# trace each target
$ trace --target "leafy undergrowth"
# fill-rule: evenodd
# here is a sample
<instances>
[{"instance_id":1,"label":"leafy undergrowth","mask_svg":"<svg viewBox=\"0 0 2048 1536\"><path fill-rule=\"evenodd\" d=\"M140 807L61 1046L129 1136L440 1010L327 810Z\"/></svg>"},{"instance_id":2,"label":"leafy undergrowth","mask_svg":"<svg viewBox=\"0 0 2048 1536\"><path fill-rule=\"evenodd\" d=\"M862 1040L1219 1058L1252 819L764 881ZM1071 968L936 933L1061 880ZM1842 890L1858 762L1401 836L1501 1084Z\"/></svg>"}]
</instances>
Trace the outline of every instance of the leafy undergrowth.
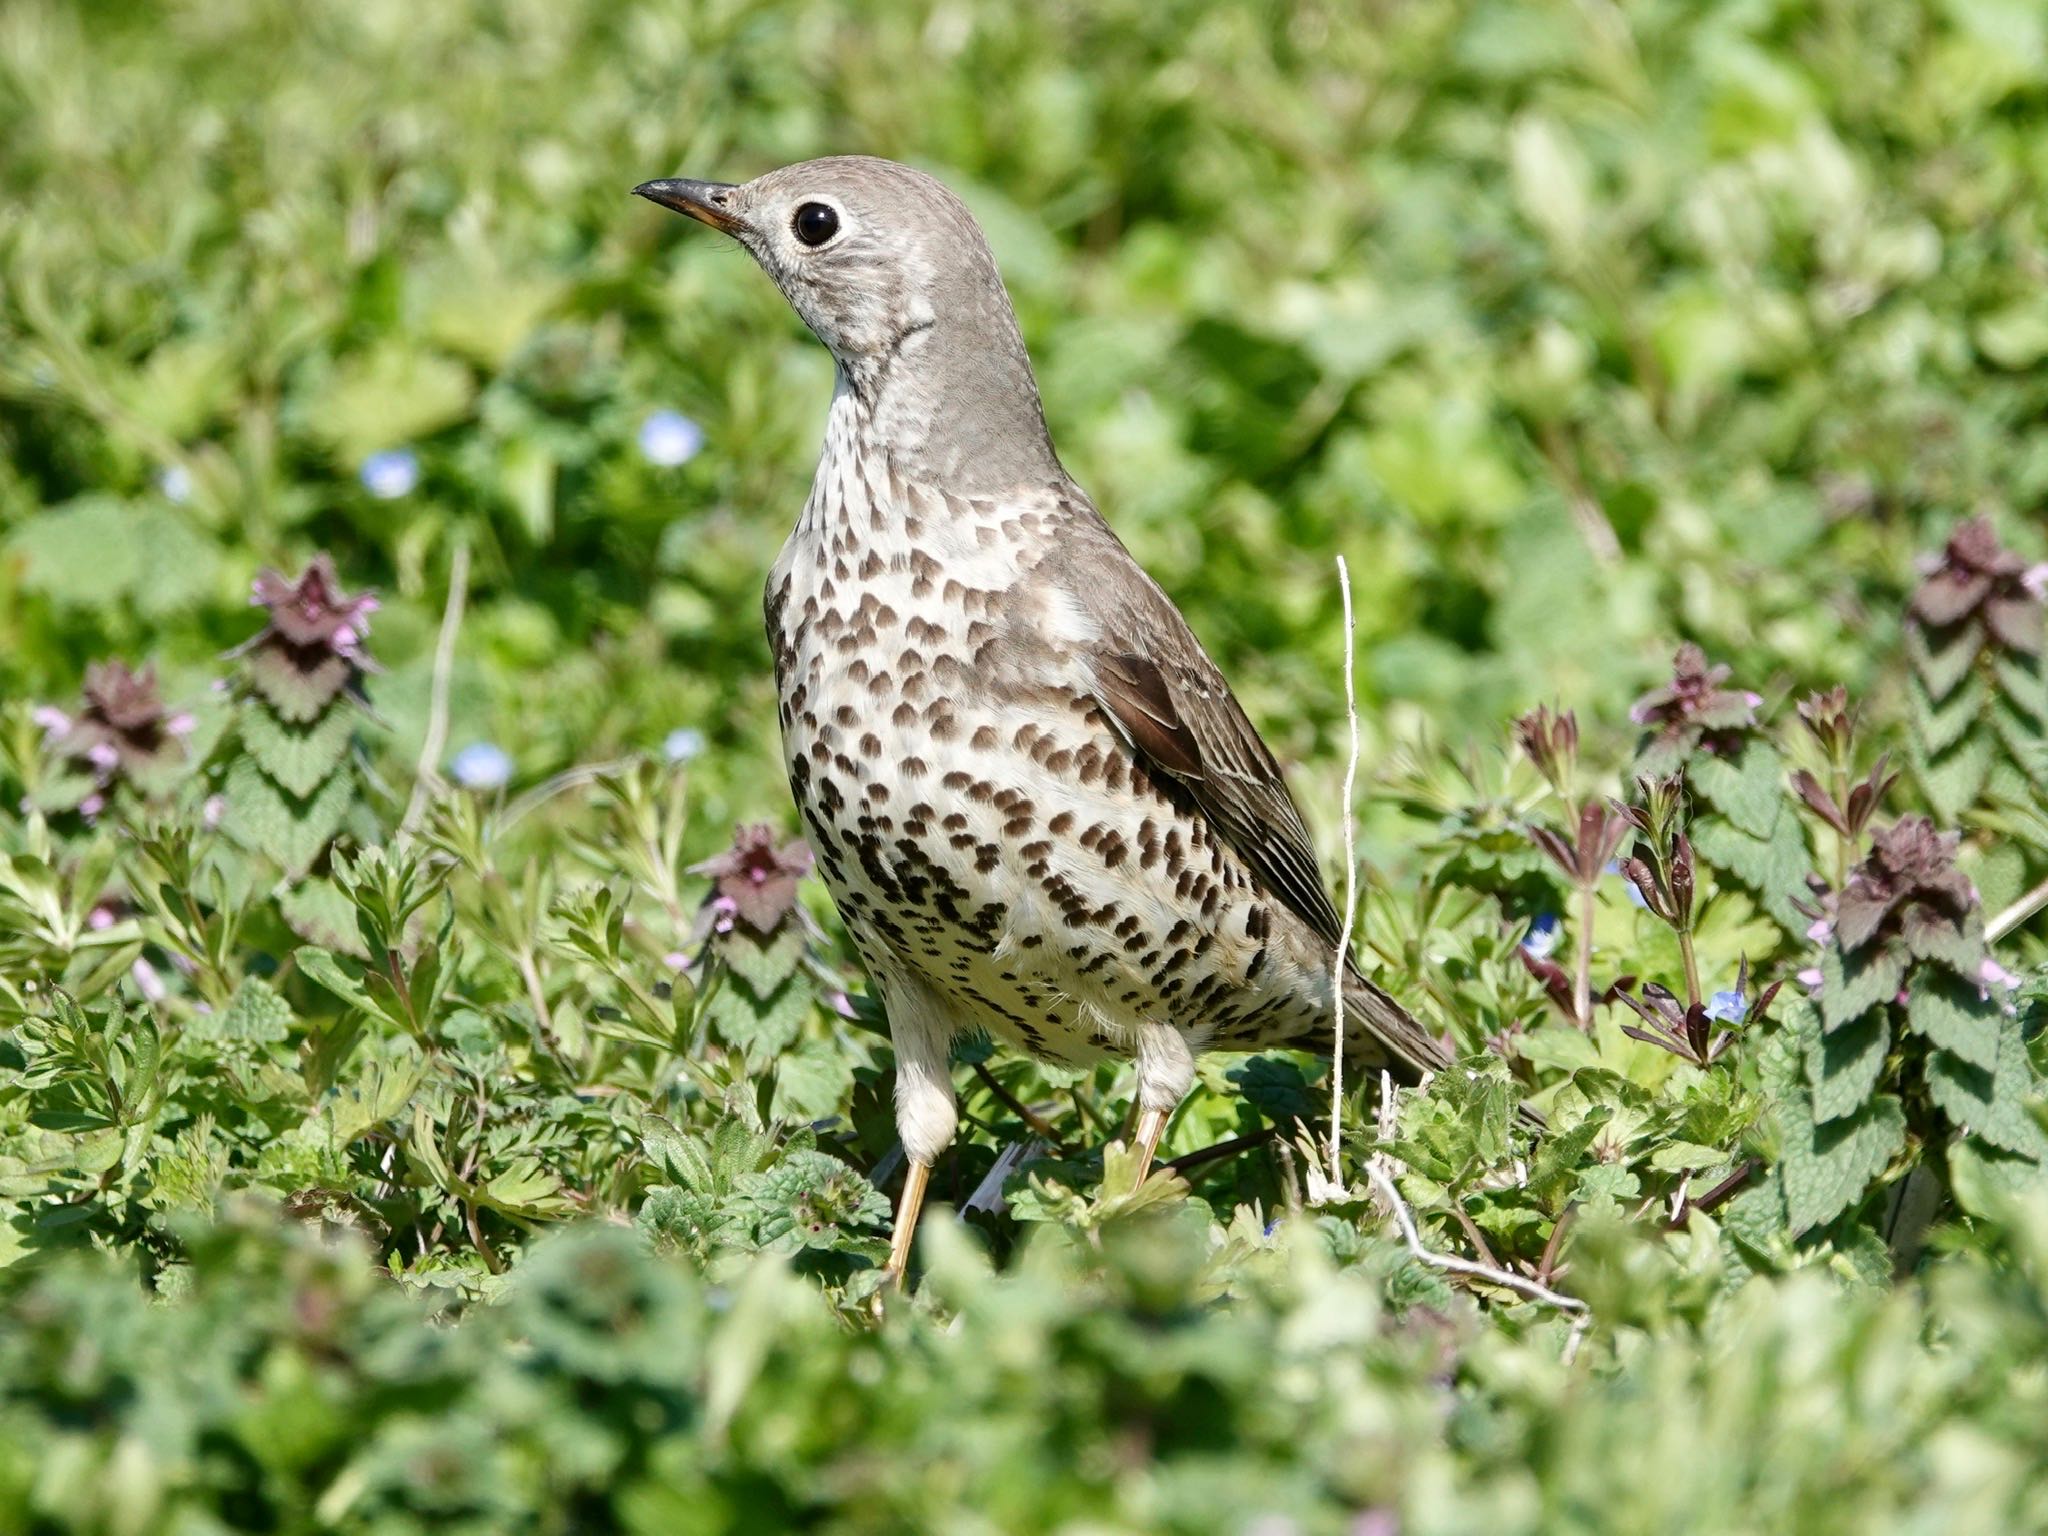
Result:
<instances>
[{"instance_id":1,"label":"leafy undergrowth","mask_svg":"<svg viewBox=\"0 0 2048 1536\"><path fill-rule=\"evenodd\" d=\"M1420 876L1374 890L1360 952L1445 1035L1460 1065L1376 1112L1372 1084L1351 1093L1343 1186L1316 1165L1328 1063L1303 1056L1213 1057L1168 1138L1169 1168L1138 1187L1123 1143L1129 1069L1064 1072L962 1042L956 1068L967 1132L944 1166L911 1297L880 1292L896 1148L886 1030L806 896L809 851L756 825L691 863L688 766L645 758L512 797L429 780L403 803L373 773L373 605L323 562L257 583L261 622L200 715L170 715L149 676L101 668L74 710L12 711L5 770L21 806L0 859L0 1380L0 1528L201 1529L206 1510L266 1529L882 1527L918 1519L1014 1530L1093 1520L1138 1529L1600 1525L1852 1529L1966 1502L2023 1523L2044 1518L2030 1426L2048 1388L2048 1135L2036 1036L2048 975L2019 970L2029 901L1987 919L1962 860L2038 807L2048 727L2040 599L1981 523L1962 525L1913 597L1915 657L1944 658L1963 724L1924 708L1879 731L1838 688L1774 711L1691 645L1634 709L1634 746L1545 708L1463 763L1410 757L1386 789L1419 814ZM1943 807L1945 757L1987 758L1956 833L1905 806ZM1365 1158L1391 1174L1427 1254L1403 1246L1362 1177ZM1514 1107L1528 1098L1549 1120L1533 1141Z\"/></svg>"},{"instance_id":2,"label":"leafy undergrowth","mask_svg":"<svg viewBox=\"0 0 2048 1536\"><path fill-rule=\"evenodd\" d=\"M834 1530L1287 1532L2017 1530L2048 1527L2039 1453L2047 1390L2048 683L2043 678L2045 31L2026 5L1960 4L1855 17L1735 0L1614 7L1422 0L1392 6L600 4L592 0L216 0L184 6L9 0L0 24L0 1532ZM1358 956L1453 1045L1460 1065L1390 1105L1351 1082L1334 1180L1326 1060L1213 1057L1167 1134L1168 1172L1132 1187L1127 1069L1063 1073L962 1041L962 1136L939 1169L908 1296L876 1290L899 1175L887 1032L787 822L757 591L809 476L831 365L744 260L625 198L648 175L732 176L848 148L922 162L961 188L992 233L1067 462L1216 651L1325 829L1345 737L1335 551L1355 570L1368 886Z\"/></svg>"}]
</instances>

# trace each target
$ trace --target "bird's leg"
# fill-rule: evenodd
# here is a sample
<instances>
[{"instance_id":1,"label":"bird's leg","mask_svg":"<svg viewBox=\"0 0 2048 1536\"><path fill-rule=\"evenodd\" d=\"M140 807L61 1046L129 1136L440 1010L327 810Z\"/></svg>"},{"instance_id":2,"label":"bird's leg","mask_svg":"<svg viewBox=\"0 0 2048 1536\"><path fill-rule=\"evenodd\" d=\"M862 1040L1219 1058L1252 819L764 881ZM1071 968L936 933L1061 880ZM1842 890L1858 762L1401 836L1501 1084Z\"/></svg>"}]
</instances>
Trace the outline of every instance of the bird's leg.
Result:
<instances>
[{"instance_id":1,"label":"bird's leg","mask_svg":"<svg viewBox=\"0 0 2048 1536\"><path fill-rule=\"evenodd\" d=\"M1195 1070L1193 1050L1185 1034L1170 1025L1147 1023L1140 1026L1137 1035L1138 1117L1134 1136L1139 1160L1138 1175L1140 1183L1148 1175L1171 1114L1192 1085Z\"/></svg>"},{"instance_id":2,"label":"bird's leg","mask_svg":"<svg viewBox=\"0 0 2048 1536\"><path fill-rule=\"evenodd\" d=\"M903 1283L932 1166L954 1137L958 1116L950 1069L952 1029L940 1000L923 983L894 977L885 985L884 995L897 1062L895 1101L897 1129L907 1160L906 1177L897 1210L887 1271L888 1280L900 1288Z\"/></svg>"},{"instance_id":3,"label":"bird's leg","mask_svg":"<svg viewBox=\"0 0 2048 1536\"><path fill-rule=\"evenodd\" d=\"M887 1283L899 1289L903 1285L917 1222L931 1171L930 1163L909 1160L907 1164L906 1175L895 1218L890 1257L884 1272Z\"/></svg>"},{"instance_id":4,"label":"bird's leg","mask_svg":"<svg viewBox=\"0 0 2048 1536\"><path fill-rule=\"evenodd\" d=\"M1140 1111L1135 1137L1139 1159L1138 1182L1142 1183L1149 1174L1158 1146L1170 1117L1171 1110L1148 1109Z\"/></svg>"}]
</instances>

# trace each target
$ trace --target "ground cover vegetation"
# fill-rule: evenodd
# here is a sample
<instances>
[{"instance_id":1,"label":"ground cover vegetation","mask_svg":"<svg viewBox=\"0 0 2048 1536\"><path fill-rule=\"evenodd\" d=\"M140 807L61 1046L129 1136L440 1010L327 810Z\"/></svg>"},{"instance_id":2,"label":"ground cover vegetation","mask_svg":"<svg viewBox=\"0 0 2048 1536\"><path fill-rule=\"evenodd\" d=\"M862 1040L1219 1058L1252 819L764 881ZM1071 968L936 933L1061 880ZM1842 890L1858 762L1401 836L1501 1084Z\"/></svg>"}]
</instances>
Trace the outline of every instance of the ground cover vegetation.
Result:
<instances>
[{"instance_id":1,"label":"ground cover vegetation","mask_svg":"<svg viewBox=\"0 0 2048 1536\"><path fill-rule=\"evenodd\" d=\"M2048 19L2002 0L1037 6L196 0L166 5L17 0L0 10L0 1532L877 1530L1290 1532L2015 1530L2048 1527L2048 887L2048 154ZM757 594L813 463L831 365L744 259L626 196L671 172L728 178L847 148L917 161L964 191L1005 265L1066 460L1225 663L1335 856L1347 738L1339 553L1355 586L1363 960L1457 1048L1461 1065L1389 1105L1351 1083L1334 1186L1326 1060L1214 1057L1141 1188L1123 1151L1129 1072L1062 1073L969 1042L956 1060L964 1136L940 1170L911 1296L876 1296L896 1175L887 1033L790 826Z\"/></svg>"}]
</instances>

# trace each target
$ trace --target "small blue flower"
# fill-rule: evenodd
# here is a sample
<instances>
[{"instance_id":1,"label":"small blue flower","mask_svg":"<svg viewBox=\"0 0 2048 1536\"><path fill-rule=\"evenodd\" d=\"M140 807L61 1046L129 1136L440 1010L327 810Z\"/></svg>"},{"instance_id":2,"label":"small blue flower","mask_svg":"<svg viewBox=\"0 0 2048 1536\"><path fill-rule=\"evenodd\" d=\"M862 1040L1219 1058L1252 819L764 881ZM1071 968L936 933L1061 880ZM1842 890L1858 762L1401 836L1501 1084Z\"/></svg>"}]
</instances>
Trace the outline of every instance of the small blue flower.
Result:
<instances>
[{"instance_id":1,"label":"small blue flower","mask_svg":"<svg viewBox=\"0 0 2048 1536\"><path fill-rule=\"evenodd\" d=\"M1530 923L1528 931L1520 944L1534 959L1547 959L1558 946L1561 938L1561 924L1557 914L1545 912L1537 915Z\"/></svg>"},{"instance_id":2,"label":"small blue flower","mask_svg":"<svg viewBox=\"0 0 2048 1536\"><path fill-rule=\"evenodd\" d=\"M193 487L192 478L189 471L181 464L171 464L162 469L157 478L158 489L165 498L173 503L182 505L189 501Z\"/></svg>"},{"instance_id":3,"label":"small blue flower","mask_svg":"<svg viewBox=\"0 0 2048 1536\"><path fill-rule=\"evenodd\" d=\"M676 411L664 408L653 411L642 422L638 435L638 444L642 455L649 463L663 467L676 467L689 462L702 449L705 439L703 430L694 420Z\"/></svg>"},{"instance_id":4,"label":"small blue flower","mask_svg":"<svg viewBox=\"0 0 2048 1536\"><path fill-rule=\"evenodd\" d=\"M386 500L397 499L412 493L419 481L419 465L417 457L410 449L393 449L372 454L363 461L359 471L360 481L373 497Z\"/></svg>"},{"instance_id":5,"label":"small blue flower","mask_svg":"<svg viewBox=\"0 0 2048 1536\"><path fill-rule=\"evenodd\" d=\"M1746 1012L1746 1002L1742 992L1733 990L1722 990L1714 993L1706 1004L1705 1013L1710 1018L1729 1023L1740 1023Z\"/></svg>"},{"instance_id":6,"label":"small blue flower","mask_svg":"<svg viewBox=\"0 0 2048 1536\"><path fill-rule=\"evenodd\" d=\"M491 790L501 788L511 779L513 767L512 759L503 749L490 742L476 742L464 747L450 762L450 772L457 782L471 790Z\"/></svg>"},{"instance_id":7,"label":"small blue flower","mask_svg":"<svg viewBox=\"0 0 2048 1536\"><path fill-rule=\"evenodd\" d=\"M666 761L672 764L681 764L692 760L701 754L705 746L705 739L702 732L694 728L682 727L669 732L663 740L663 751Z\"/></svg>"}]
</instances>

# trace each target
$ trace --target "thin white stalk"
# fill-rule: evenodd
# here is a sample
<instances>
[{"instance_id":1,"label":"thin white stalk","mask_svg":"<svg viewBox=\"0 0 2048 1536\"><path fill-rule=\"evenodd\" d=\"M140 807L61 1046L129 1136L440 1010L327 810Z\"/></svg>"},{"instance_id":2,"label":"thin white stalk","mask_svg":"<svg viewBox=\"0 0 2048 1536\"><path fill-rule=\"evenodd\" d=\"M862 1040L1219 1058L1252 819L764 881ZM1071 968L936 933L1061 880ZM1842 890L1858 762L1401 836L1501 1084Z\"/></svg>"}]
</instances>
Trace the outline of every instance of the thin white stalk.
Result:
<instances>
[{"instance_id":1,"label":"thin white stalk","mask_svg":"<svg viewBox=\"0 0 2048 1536\"><path fill-rule=\"evenodd\" d=\"M1348 725L1348 757L1342 796L1342 839L1344 858L1344 900L1343 921L1333 962L1334 1026L1331 1111L1328 1152L1329 1180L1334 1189L1342 1190L1341 1147L1346 1020L1345 987L1350 937L1356 918L1357 897L1354 798L1360 758L1360 737L1355 688L1355 618L1347 562L1340 553L1335 559L1342 598L1345 646L1343 671Z\"/></svg>"},{"instance_id":2,"label":"thin white stalk","mask_svg":"<svg viewBox=\"0 0 2048 1536\"><path fill-rule=\"evenodd\" d=\"M1985 935L1987 942L1997 942L2048 903L2048 881L2044 881L2024 894L1985 923Z\"/></svg>"},{"instance_id":3,"label":"thin white stalk","mask_svg":"<svg viewBox=\"0 0 2048 1536\"><path fill-rule=\"evenodd\" d=\"M1422 1243L1411 1213L1388 1174L1373 1160L1367 1160L1366 1173L1383 1202L1390 1208L1410 1255L1427 1266L1476 1278L1513 1290L1532 1299L1566 1312L1587 1313L1588 1305L1583 1300L1560 1293L1536 1281L1496 1267L1431 1250Z\"/></svg>"},{"instance_id":4,"label":"thin white stalk","mask_svg":"<svg viewBox=\"0 0 2048 1536\"><path fill-rule=\"evenodd\" d=\"M448 594L436 646L431 683L429 718L409 801L400 826L401 836L411 832L424 812L434 788L440 783L437 765L446 746L452 664L465 608L470 566L469 542L466 533L457 535L451 558Z\"/></svg>"}]
</instances>

